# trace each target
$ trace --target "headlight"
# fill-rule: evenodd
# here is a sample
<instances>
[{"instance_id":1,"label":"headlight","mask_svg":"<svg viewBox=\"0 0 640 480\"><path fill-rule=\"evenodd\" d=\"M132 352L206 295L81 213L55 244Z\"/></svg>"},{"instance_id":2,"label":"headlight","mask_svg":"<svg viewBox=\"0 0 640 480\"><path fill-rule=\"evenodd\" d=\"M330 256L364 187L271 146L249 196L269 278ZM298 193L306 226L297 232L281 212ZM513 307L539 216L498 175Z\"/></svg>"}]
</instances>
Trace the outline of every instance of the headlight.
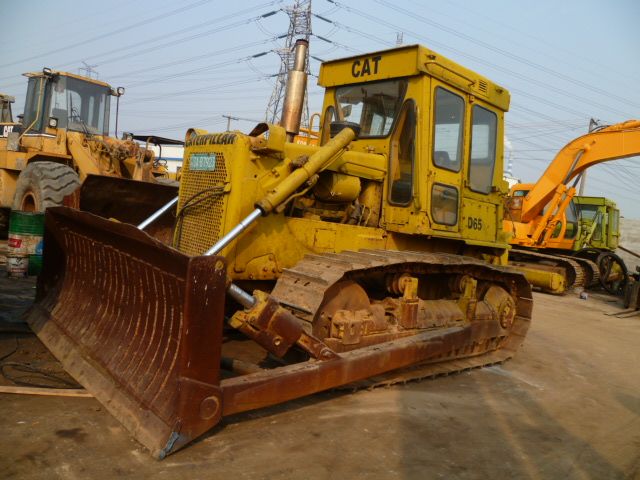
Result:
<instances>
[{"instance_id":1,"label":"headlight","mask_svg":"<svg viewBox=\"0 0 640 480\"><path fill-rule=\"evenodd\" d=\"M48 122L48 126L51 128L56 128L58 125L58 119L55 117L50 117Z\"/></svg>"}]
</instances>

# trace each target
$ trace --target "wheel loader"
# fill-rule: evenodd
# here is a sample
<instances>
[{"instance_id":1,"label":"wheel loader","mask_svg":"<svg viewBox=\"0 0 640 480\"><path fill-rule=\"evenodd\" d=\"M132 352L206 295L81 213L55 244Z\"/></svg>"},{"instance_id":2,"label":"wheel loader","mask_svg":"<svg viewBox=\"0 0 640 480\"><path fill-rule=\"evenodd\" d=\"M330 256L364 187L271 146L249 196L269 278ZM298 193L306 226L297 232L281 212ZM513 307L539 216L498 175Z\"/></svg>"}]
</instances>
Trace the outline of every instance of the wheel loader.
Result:
<instances>
[{"instance_id":1,"label":"wheel loader","mask_svg":"<svg viewBox=\"0 0 640 480\"><path fill-rule=\"evenodd\" d=\"M167 177L165 167L154 165L154 154L130 140L118 140L109 136L110 99L114 95L118 97L124 93L124 88L113 89L105 82L78 75L44 68L41 72L27 73L28 85L23 116L20 124L13 124L0 141L0 206L25 211L44 211L47 207L61 205L66 197L74 192L89 175L113 176L152 182L157 177Z\"/></svg>"},{"instance_id":2,"label":"wheel loader","mask_svg":"<svg viewBox=\"0 0 640 480\"><path fill-rule=\"evenodd\" d=\"M602 283L606 288L617 291L622 285L626 276L613 252L599 250L603 255L593 255L594 251L583 249L588 231L581 232L580 227L585 225L579 220L573 200L576 192L575 187L582 173L590 167L601 163L640 155L640 120L630 120L613 125L602 127L571 141L561 149L535 184L517 184L512 186L505 210L504 227L514 248L509 253L510 264L524 272L533 285L549 293L562 294L572 287L587 287L600 281L602 271Z\"/></svg>"},{"instance_id":3,"label":"wheel loader","mask_svg":"<svg viewBox=\"0 0 640 480\"><path fill-rule=\"evenodd\" d=\"M251 133L188 130L178 196L134 224L64 207L49 208L46 213L44 264L35 304L27 319L32 329L70 372L158 459L176 451L220 422L222 417L275 404L369 378L369 385L388 384L491 365L509 359L523 342L530 323L532 304L531 288L523 275L507 267L508 239L500 228L507 185L502 179L503 118L511 97L506 89L423 46L406 46L322 63L318 83L325 88L319 146L296 143L306 82L307 41L297 41L280 124L259 124Z\"/></svg>"}]
</instances>

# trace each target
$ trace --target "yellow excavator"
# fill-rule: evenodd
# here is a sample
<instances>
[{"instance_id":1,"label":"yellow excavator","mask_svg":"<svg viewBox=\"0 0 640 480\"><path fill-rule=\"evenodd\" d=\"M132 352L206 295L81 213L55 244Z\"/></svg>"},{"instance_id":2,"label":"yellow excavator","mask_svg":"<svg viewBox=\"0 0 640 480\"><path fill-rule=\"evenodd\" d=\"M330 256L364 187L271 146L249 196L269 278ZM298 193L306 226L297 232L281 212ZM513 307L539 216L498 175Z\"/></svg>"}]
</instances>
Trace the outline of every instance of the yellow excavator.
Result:
<instances>
[{"instance_id":1,"label":"yellow excavator","mask_svg":"<svg viewBox=\"0 0 640 480\"><path fill-rule=\"evenodd\" d=\"M578 222L572 202L576 192L575 187L580 176L589 167L605 162L640 155L640 120L629 120L624 122L598 129L573 140L561 149L535 184L517 184L512 186L505 210L504 229L509 235L513 248L509 255L510 263L524 273L532 284L547 292L559 294L574 286L585 287L598 281L599 268L592 260L571 255L576 250L576 241L581 238Z\"/></svg>"},{"instance_id":2,"label":"yellow excavator","mask_svg":"<svg viewBox=\"0 0 640 480\"><path fill-rule=\"evenodd\" d=\"M155 161L153 153L131 140L119 140L109 136L110 97L115 95L118 99L124 92L123 88L114 89L105 82L74 74L44 68L41 72L27 73L28 83L24 112L20 124L12 123L3 128L0 140L0 206L25 211L42 211L46 208L73 201L72 195L88 175L101 176L112 176L149 182L154 182L156 178L169 176L166 169ZM93 187L100 189L96 178Z\"/></svg>"},{"instance_id":3,"label":"yellow excavator","mask_svg":"<svg viewBox=\"0 0 640 480\"><path fill-rule=\"evenodd\" d=\"M259 124L251 133L187 131L179 194L147 218L140 216L133 225L63 206L47 209L43 270L28 324L71 373L158 458L164 458L210 429L225 416L270 405L368 378L387 384L490 365L510 358L522 344L530 323L532 304L531 288L523 275L506 266L509 245L501 224L507 185L503 180L503 119L511 97L506 89L423 46L406 46L322 63L319 82L325 89L319 145L296 144L306 83L307 41L297 41L280 124Z\"/></svg>"}]
</instances>

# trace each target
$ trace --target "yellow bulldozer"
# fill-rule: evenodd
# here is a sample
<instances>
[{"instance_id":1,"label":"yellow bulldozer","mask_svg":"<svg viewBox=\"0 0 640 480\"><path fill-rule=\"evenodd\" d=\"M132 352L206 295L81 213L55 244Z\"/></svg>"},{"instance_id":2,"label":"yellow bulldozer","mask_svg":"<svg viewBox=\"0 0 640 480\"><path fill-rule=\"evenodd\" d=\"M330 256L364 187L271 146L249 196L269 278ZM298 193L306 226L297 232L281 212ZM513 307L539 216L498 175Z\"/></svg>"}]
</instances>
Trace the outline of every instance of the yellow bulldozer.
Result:
<instances>
[{"instance_id":1,"label":"yellow bulldozer","mask_svg":"<svg viewBox=\"0 0 640 480\"><path fill-rule=\"evenodd\" d=\"M390 383L459 371L505 361L521 346L529 327L532 308L531 288L523 275L507 267L508 239L501 229L507 185L503 180L503 117L511 99L506 89L425 47L412 45L322 63L318 82L325 90L319 145L296 144L305 85L306 41L296 42L294 69L290 73L281 124L259 124L251 133L187 131L179 194L147 218L138 218L135 225L64 207L49 208L46 214L44 265L38 284L37 301L28 318L32 329L65 366L155 456L162 459L212 428L224 416L259 408L372 377L374 383Z\"/></svg>"},{"instance_id":2,"label":"yellow bulldozer","mask_svg":"<svg viewBox=\"0 0 640 480\"><path fill-rule=\"evenodd\" d=\"M27 73L28 83L24 112L20 124L11 122L1 131L0 142L0 207L11 208L24 211L44 211L47 207L61 205L66 197L74 192L89 175L122 177L128 179L152 182L158 177L167 177L166 168L155 163L153 153L131 140L117 140L109 135L110 97L124 94L124 88L113 89L105 82L65 72L53 71L45 67L41 72Z\"/></svg>"}]
</instances>

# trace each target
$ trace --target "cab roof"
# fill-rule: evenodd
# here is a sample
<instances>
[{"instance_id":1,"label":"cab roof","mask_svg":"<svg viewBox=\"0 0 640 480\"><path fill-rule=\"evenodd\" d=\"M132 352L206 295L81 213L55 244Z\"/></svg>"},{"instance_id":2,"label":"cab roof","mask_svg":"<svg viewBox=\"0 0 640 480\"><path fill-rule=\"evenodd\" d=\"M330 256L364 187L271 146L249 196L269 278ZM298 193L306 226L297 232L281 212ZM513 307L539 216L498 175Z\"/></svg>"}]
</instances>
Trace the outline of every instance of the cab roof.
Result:
<instances>
[{"instance_id":1,"label":"cab roof","mask_svg":"<svg viewBox=\"0 0 640 480\"><path fill-rule=\"evenodd\" d=\"M111 86L105 82L80 75L62 71L58 71L52 70L50 75L56 76L60 76L73 78L90 83L97 85L103 86L111 89ZM41 71L39 72L29 72L22 74L29 78L36 77L43 77L46 75Z\"/></svg>"},{"instance_id":2,"label":"cab roof","mask_svg":"<svg viewBox=\"0 0 640 480\"><path fill-rule=\"evenodd\" d=\"M330 87L425 74L434 77L463 91L480 98L504 111L509 109L510 95L507 89L493 82L487 78L421 45L409 45L323 62L321 66L318 83L322 87Z\"/></svg>"}]
</instances>

